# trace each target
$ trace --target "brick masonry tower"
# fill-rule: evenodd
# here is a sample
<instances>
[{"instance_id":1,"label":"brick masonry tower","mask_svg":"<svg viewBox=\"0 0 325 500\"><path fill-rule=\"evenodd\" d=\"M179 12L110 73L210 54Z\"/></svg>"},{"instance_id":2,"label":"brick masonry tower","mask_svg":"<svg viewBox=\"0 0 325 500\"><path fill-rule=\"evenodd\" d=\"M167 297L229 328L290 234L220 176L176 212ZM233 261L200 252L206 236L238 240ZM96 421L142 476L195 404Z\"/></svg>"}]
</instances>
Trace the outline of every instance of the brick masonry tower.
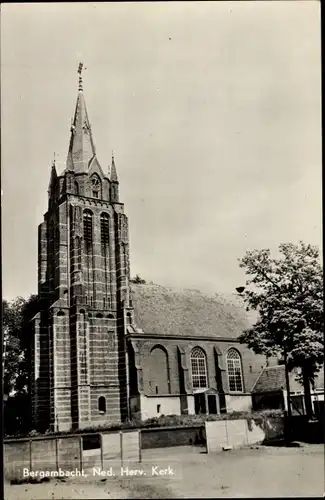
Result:
<instances>
[{"instance_id":1,"label":"brick masonry tower","mask_svg":"<svg viewBox=\"0 0 325 500\"><path fill-rule=\"evenodd\" d=\"M111 164L109 175L104 173L97 158L84 98L80 63L78 96L72 126L66 168L62 174L58 175L54 161L52 168L48 193L48 209L39 228L38 245L38 288L40 311L33 320L32 365L32 399L34 426L40 430L49 429L56 431L67 430L120 421L128 417L128 403L127 356L125 346L126 327L134 321L129 289L129 254L128 221L124 213L124 206L119 200L119 184L114 159Z\"/></svg>"}]
</instances>

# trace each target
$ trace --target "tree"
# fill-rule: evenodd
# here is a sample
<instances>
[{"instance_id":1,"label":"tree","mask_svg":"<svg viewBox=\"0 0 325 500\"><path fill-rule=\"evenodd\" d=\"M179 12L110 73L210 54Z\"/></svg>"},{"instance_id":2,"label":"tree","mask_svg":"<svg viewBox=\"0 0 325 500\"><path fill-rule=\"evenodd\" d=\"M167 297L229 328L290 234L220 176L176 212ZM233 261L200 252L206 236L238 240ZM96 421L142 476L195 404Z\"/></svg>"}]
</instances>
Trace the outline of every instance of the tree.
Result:
<instances>
[{"instance_id":1,"label":"tree","mask_svg":"<svg viewBox=\"0 0 325 500\"><path fill-rule=\"evenodd\" d=\"M240 337L240 341L246 344L258 354L263 354L267 356L282 355L286 361L289 369L298 368L298 377L303 384L305 395L306 412L309 417L313 414L311 398L310 386L324 361L323 314L323 273L318 248L300 241L297 245L291 243L281 244L279 248L280 258L271 258L271 251L267 249L248 251L239 262L241 267L250 278L246 282L247 290L243 293L247 307L258 311L259 318L252 328L245 331Z\"/></svg>"},{"instance_id":2,"label":"tree","mask_svg":"<svg viewBox=\"0 0 325 500\"><path fill-rule=\"evenodd\" d=\"M138 275L136 275L136 277L131 279L130 282L136 284L146 284L146 281L143 279Z\"/></svg>"},{"instance_id":3,"label":"tree","mask_svg":"<svg viewBox=\"0 0 325 500\"><path fill-rule=\"evenodd\" d=\"M38 300L37 296L33 295L28 299L18 297L11 302L3 301L3 326L4 338L3 361L3 393L9 396L5 406L4 416L5 432L17 432L25 428L28 424L28 412L27 414L30 383L29 378L31 357L30 346L30 326L29 322L38 310Z\"/></svg>"}]
</instances>

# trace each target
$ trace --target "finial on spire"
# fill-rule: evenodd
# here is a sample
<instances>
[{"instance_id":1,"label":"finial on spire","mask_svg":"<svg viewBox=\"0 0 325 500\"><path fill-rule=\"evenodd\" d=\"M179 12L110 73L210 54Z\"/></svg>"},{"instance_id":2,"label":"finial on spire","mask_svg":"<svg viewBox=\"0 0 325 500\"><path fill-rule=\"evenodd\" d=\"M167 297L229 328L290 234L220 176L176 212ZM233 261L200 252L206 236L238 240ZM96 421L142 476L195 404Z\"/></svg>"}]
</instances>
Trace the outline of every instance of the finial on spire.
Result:
<instances>
[{"instance_id":1,"label":"finial on spire","mask_svg":"<svg viewBox=\"0 0 325 500\"><path fill-rule=\"evenodd\" d=\"M56 164L56 154L54 151L53 155L53 159L52 166L55 166Z\"/></svg>"},{"instance_id":2,"label":"finial on spire","mask_svg":"<svg viewBox=\"0 0 325 500\"><path fill-rule=\"evenodd\" d=\"M78 89L79 91L83 91L82 79L82 75L83 63L80 62L79 64L78 71L77 71L79 75L79 84Z\"/></svg>"}]
</instances>

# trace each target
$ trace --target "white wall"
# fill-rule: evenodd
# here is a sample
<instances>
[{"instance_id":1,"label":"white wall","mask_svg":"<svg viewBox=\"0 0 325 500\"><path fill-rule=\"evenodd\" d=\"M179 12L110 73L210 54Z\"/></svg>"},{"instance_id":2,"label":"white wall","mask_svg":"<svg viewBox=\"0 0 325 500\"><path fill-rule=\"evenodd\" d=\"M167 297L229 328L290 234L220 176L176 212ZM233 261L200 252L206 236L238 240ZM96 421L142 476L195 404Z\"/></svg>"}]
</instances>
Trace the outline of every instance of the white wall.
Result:
<instances>
[{"instance_id":1,"label":"white wall","mask_svg":"<svg viewBox=\"0 0 325 500\"><path fill-rule=\"evenodd\" d=\"M194 397L193 395L189 395L187 396L188 410L188 414L190 415L194 415L195 413Z\"/></svg>"},{"instance_id":2,"label":"white wall","mask_svg":"<svg viewBox=\"0 0 325 500\"><path fill-rule=\"evenodd\" d=\"M162 415L172 415L170 414L181 415L180 399L178 396L172 397L169 396L163 397L158 396L154 397L148 397L141 395L140 398L141 409L141 413L142 419L150 418L155 417ZM157 405L160 405L160 409L159 414L157 411Z\"/></svg>"},{"instance_id":3,"label":"white wall","mask_svg":"<svg viewBox=\"0 0 325 500\"><path fill-rule=\"evenodd\" d=\"M252 407L252 399L250 394L244 394L240 395L226 395L226 401L227 413L228 413L236 411L251 411Z\"/></svg>"},{"instance_id":4,"label":"white wall","mask_svg":"<svg viewBox=\"0 0 325 500\"><path fill-rule=\"evenodd\" d=\"M320 394L315 393L311 395L312 399L312 401L322 401L323 403L324 399L324 393L320 393Z\"/></svg>"}]
</instances>

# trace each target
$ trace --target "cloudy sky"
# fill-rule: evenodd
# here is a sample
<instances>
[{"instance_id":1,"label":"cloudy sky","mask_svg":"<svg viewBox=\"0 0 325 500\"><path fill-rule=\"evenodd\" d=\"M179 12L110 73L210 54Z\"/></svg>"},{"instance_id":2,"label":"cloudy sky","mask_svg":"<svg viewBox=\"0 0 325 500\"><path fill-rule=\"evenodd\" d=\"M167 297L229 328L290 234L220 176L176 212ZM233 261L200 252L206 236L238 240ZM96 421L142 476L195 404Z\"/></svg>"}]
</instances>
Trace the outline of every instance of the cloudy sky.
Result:
<instances>
[{"instance_id":1,"label":"cloudy sky","mask_svg":"<svg viewBox=\"0 0 325 500\"><path fill-rule=\"evenodd\" d=\"M107 171L113 149L120 181L120 192L130 224L131 272L156 283L220 292L229 294L246 279L237 261L247 249L260 248L276 249L280 243L304 241L321 245L321 158L320 3L315 1L273 2L198 2L82 4L6 4L1 6L1 88L3 296L10 299L18 295L27 296L37 290L37 228L47 208L47 192L52 158L55 151L59 170L64 170L69 140L69 131L77 94L77 70L79 61L84 62L84 91L99 161Z\"/></svg>"}]
</instances>

